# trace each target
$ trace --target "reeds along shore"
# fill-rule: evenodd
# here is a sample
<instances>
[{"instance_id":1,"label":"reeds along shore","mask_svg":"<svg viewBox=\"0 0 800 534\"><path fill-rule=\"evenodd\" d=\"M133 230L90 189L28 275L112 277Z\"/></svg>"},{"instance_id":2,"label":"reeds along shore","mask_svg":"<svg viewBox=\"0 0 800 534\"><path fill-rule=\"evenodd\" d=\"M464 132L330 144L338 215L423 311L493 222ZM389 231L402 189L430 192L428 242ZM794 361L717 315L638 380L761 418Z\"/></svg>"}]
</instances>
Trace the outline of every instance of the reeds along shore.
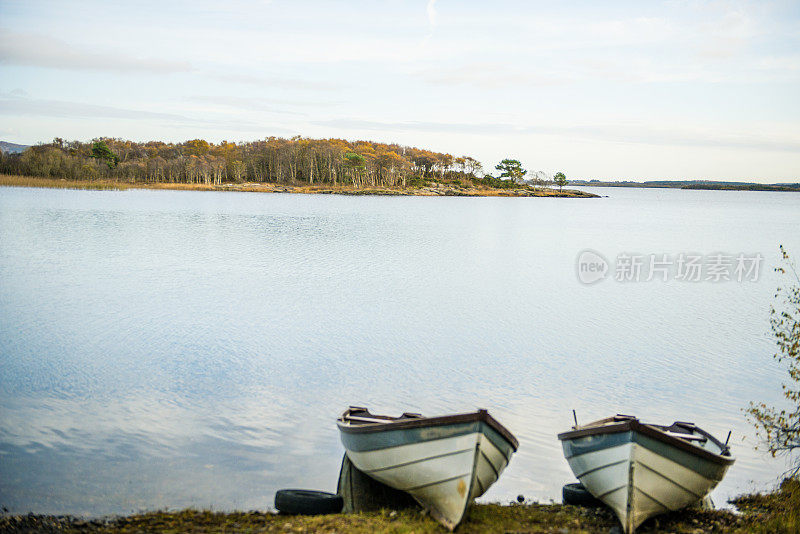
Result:
<instances>
[{"instance_id":1,"label":"reeds along shore","mask_svg":"<svg viewBox=\"0 0 800 534\"><path fill-rule=\"evenodd\" d=\"M0 174L0 186L101 190L154 189L177 190L267 192L278 193L323 194L405 196L481 196L590 198L598 196L583 191L569 190L560 191L548 188L533 188L529 186L521 186L517 188L465 187L452 183L429 182L428 184L415 187L357 187L350 185L299 185L249 182L241 183L223 183L219 185L196 183L134 183L110 180L73 180L14 175Z\"/></svg>"},{"instance_id":2,"label":"reeds along shore","mask_svg":"<svg viewBox=\"0 0 800 534\"><path fill-rule=\"evenodd\" d=\"M122 190L130 188L130 185L111 181L92 181L84 180L70 181L63 179L0 174L0 186L47 188L78 189L115 190Z\"/></svg>"}]
</instances>

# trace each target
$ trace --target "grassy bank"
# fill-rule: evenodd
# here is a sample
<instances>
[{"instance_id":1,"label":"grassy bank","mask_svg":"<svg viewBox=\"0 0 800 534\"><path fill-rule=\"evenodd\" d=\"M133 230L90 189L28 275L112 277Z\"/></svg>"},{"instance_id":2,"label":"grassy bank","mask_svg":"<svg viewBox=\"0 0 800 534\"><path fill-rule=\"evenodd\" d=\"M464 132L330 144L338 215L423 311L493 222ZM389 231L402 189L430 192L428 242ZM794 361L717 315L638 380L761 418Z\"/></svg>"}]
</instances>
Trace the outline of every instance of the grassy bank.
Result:
<instances>
[{"instance_id":1,"label":"grassy bank","mask_svg":"<svg viewBox=\"0 0 800 534\"><path fill-rule=\"evenodd\" d=\"M732 502L747 520L750 532L765 533L800 533L800 479L786 479L777 491L765 494L747 495L736 498Z\"/></svg>"},{"instance_id":2,"label":"grassy bank","mask_svg":"<svg viewBox=\"0 0 800 534\"><path fill-rule=\"evenodd\" d=\"M122 190L130 188L129 184L125 184L107 181L68 181L63 179L47 178L0 174L0 186L28 187L41 188L87 189L98 190Z\"/></svg>"},{"instance_id":3,"label":"grassy bank","mask_svg":"<svg viewBox=\"0 0 800 534\"><path fill-rule=\"evenodd\" d=\"M101 180L71 180L10 175L0 175L0 186L102 190L153 189L213 191L234 191L282 193L322 194L408 196L493 196L516 197L555 197L588 198L598 196L583 191L567 190L561 191L545 188L533 189L528 186L503 189L479 186L464 187L454 183L429 182L419 187L374 187L332 186L328 184L312 185L293 185L270 183L225 183L220 185L173 183L135 183Z\"/></svg>"},{"instance_id":4,"label":"grassy bank","mask_svg":"<svg viewBox=\"0 0 800 534\"><path fill-rule=\"evenodd\" d=\"M168 532L257 532L352 533L356 534L379 533L407 534L444 533L445 529L420 510L388 511L349 515L303 516L287 516L258 511L225 513L206 511L185 510L172 512L154 512L110 519L86 520L63 516L0 516L0 532L88 532L103 533ZM800 533L800 483L790 480L773 493L743 496L732 501L741 513L692 509L662 515L645 522L636 532L641 533L671 533L694 534L710 532L731 533ZM514 504L509 505L483 504L471 506L467 520L457 529L459 534L522 532L529 533L609 533L618 523L612 513L603 507L596 509L554 504Z\"/></svg>"}]
</instances>

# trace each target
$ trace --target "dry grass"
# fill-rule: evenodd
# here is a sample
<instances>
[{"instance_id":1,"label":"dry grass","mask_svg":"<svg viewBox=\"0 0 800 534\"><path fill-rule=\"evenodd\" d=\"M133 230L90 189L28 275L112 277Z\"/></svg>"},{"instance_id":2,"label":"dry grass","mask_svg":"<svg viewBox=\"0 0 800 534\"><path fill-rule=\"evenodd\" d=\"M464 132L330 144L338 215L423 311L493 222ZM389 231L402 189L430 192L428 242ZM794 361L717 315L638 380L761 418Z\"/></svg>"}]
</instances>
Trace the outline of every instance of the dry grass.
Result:
<instances>
[{"instance_id":1,"label":"dry grass","mask_svg":"<svg viewBox=\"0 0 800 534\"><path fill-rule=\"evenodd\" d=\"M233 512L226 513L199 510L163 511L143 513L130 516L87 520L68 516L0 515L0 532L53 532L114 534L148 532L176 533L189 532L218 533L240 532L263 533L332 533L443 534L447 531L419 508L398 511L383 510L375 512L346 515L338 514L315 516L284 516L265 511ZM645 522L636 531L641 534L670 533L682 534L723 533L741 534L754 533L795 534L800 531L800 481L787 479L775 492L740 497L732 501L742 513L738 514L726 510L706 512L698 507L660 515ZM499 533L589 533L606 534L619 524L611 511L605 507L589 508L555 504L513 504L480 504L470 507L467 518L458 528L458 534Z\"/></svg>"},{"instance_id":2,"label":"dry grass","mask_svg":"<svg viewBox=\"0 0 800 534\"><path fill-rule=\"evenodd\" d=\"M184 532L224 533L230 532L273 533L341 533L364 534L378 533L397 534L446 534L446 530L419 508L393 512L386 510L348 515L338 514L315 516L284 516L262 511L224 513L190 509L171 512L161 511L116 518L87 520L69 517L39 516L0 516L0 532L86 532L110 534L149 532L177 533ZM619 523L611 511L605 508L586 508L553 504L514 504L509 505L489 504L473 505L469 510L467 519L458 527L458 534L506 533L510 532L535 534L554 533L589 533L606 534ZM642 534L661 533L696 534L700 532L727 532L741 534L752 531L754 524L747 515L741 516L725 511L686 510L660 516L644 523L637 531ZM773 532L791 532L786 529Z\"/></svg>"},{"instance_id":3,"label":"dry grass","mask_svg":"<svg viewBox=\"0 0 800 534\"><path fill-rule=\"evenodd\" d=\"M94 181L85 180L75 181L60 179L0 174L0 186L26 187L43 188L87 189L102 190L122 190L130 188L131 184L113 181L100 180Z\"/></svg>"},{"instance_id":4,"label":"dry grass","mask_svg":"<svg viewBox=\"0 0 800 534\"><path fill-rule=\"evenodd\" d=\"M751 519L752 526L751 531L762 533L800 533L800 479L785 479L777 492L742 496L731 501L734 505Z\"/></svg>"},{"instance_id":5,"label":"dry grass","mask_svg":"<svg viewBox=\"0 0 800 534\"><path fill-rule=\"evenodd\" d=\"M226 533L233 532L270 533L340 533L443 534L447 531L419 508L397 511L388 510L348 515L339 514L316 516L286 516L263 511L225 513L199 510L163 511L145 513L124 517L87 520L68 516L0 515L0 532L85 532L113 534L148 532L178 533L185 532ZM696 508L661 515L647 521L636 530L640 534L671 533L683 534L718 533L746 534L751 532L785 534L800 532L800 482L788 479L776 492L738 497L733 502L742 513L736 514L729 511L706 511ZM458 527L458 534L499 533L511 532L536 534L553 533L607 533L618 525L617 519L608 508L587 508L555 504L512 504L508 505L492 504L473 505L469 510L467 519Z\"/></svg>"}]
</instances>

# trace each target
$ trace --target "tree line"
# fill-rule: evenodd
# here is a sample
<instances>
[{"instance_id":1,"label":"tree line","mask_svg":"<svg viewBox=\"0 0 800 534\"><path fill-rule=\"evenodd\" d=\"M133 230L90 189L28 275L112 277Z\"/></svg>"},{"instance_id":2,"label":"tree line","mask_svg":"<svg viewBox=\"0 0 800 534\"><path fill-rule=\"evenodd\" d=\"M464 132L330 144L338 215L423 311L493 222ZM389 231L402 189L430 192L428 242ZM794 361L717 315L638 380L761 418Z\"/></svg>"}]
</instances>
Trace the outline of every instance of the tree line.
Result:
<instances>
[{"instance_id":1,"label":"tree line","mask_svg":"<svg viewBox=\"0 0 800 534\"><path fill-rule=\"evenodd\" d=\"M313 139L298 136L290 138L269 137L258 141L235 143L225 141L215 144L198 138L177 144L154 141L140 143L116 138L97 138L90 142L72 141L56 138L51 142L33 146L18 154L0 154L0 173L81 180L99 179L146 183L178 183L219 185L225 182L265 182L295 184L296 183L386 187L420 185L426 181L450 181L465 185L475 184L503 188L516 187L524 183L531 185L565 185L540 171L532 174L532 178L524 180L526 172L518 160L505 159L495 168L501 172L499 179L485 173L480 162L470 156L459 156L395 144L337 139Z\"/></svg>"},{"instance_id":2,"label":"tree line","mask_svg":"<svg viewBox=\"0 0 800 534\"><path fill-rule=\"evenodd\" d=\"M311 139L298 136L289 139L272 137L257 141L241 143L223 142L216 144L199 139L178 143L153 141L141 143L113 138L99 138L90 142L68 141L58 138L49 143L32 146L20 154L4 154L0 160L0 173L76 179L107 179L134 182L159 182L219 185L224 182L324 183L363 186L408 186L411 179L470 179L483 177L482 163L468 156L459 157L413 147L364 141L351 142L340 139Z\"/></svg>"}]
</instances>

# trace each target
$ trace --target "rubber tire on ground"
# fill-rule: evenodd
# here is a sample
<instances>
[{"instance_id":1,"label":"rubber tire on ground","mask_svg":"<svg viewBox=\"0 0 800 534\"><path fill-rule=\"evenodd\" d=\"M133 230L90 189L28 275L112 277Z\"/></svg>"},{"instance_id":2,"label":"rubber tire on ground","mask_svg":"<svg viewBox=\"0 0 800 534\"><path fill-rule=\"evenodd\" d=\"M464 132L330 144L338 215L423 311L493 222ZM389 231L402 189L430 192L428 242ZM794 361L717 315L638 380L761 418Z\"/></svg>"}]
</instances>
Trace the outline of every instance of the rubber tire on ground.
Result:
<instances>
[{"instance_id":1,"label":"rubber tire on ground","mask_svg":"<svg viewBox=\"0 0 800 534\"><path fill-rule=\"evenodd\" d=\"M296 515L309 515L332 514L341 512L343 505L343 500L341 496L334 494L320 491L295 489L284 489L276 492L275 499L275 508L282 513Z\"/></svg>"},{"instance_id":2,"label":"rubber tire on ground","mask_svg":"<svg viewBox=\"0 0 800 534\"><path fill-rule=\"evenodd\" d=\"M562 491L562 502L566 504L589 507L603 506L603 503L597 499L580 483L570 483L563 486Z\"/></svg>"}]
</instances>

